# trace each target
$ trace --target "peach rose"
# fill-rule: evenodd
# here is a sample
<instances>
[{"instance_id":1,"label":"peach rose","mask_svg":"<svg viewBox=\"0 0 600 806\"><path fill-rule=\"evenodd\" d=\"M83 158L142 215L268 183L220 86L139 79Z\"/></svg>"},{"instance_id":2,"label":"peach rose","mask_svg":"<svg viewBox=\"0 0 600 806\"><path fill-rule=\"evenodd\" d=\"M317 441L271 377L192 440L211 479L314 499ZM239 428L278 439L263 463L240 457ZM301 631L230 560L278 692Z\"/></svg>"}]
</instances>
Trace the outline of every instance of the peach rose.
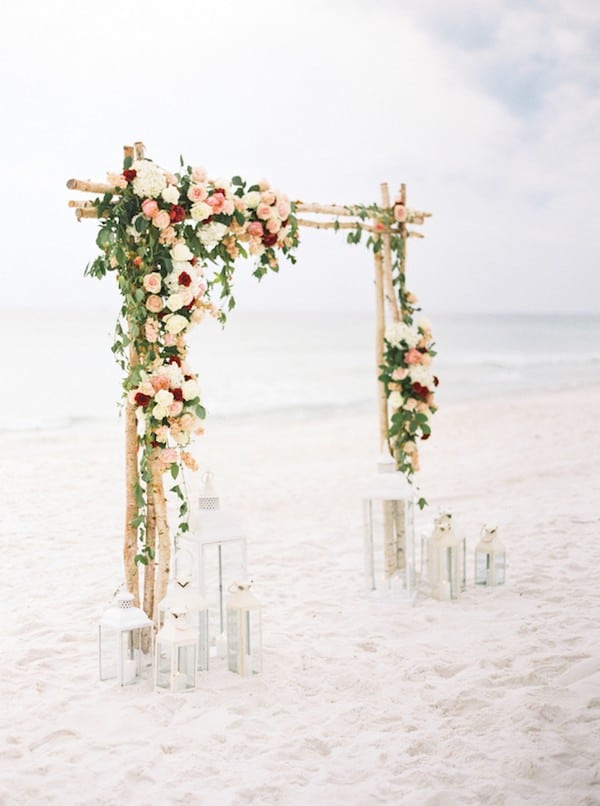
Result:
<instances>
[{"instance_id":1,"label":"peach rose","mask_svg":"<svg viewBox=\"0 0 600 806\"><path fill-rule=\"evenodd\" d=\"M115 188L122 189L126 188L128 183L124 176L121 174L111 173L107 173L107 180L108 184Z\"/></svg>"},{"instance_id":2,"label":"peach rose","mask_svg":"<svg viewBox=\"0 0 600 806\"><path fill-rule=\"evenodd\" d=\"M196 183L205 183L207 180L207 173L205 169L197 166L192 169L192 180Z\"/></svg>"},{"instance_id":3,"label":"peach rose","mask_svg":"<svg viewBox=\"0 0 600 806\"><path fill-rule=\"evenodd\" d=\"M148 292L153 294L157 294L161 288L162 280L161 275L157 272L152 272L144 277L143 282L144 289Z\"/></svg>"},{"instance_id":4,"label":"peach rose","mask_svg":"<svg viewBox=\"0 0 600 806\"><path fill-rule=\"evenodd\" d=\"M402 204L396 204L394 207L394 216L395 220L402 223L406 221L406 207Z\"/></svg>"},{"instance_id":5,"label":"peach rose","mask_svg":"<svg viewBox=\"0 0 600 806\"><path fill-rule=\"evenodd\" d=\"M162 390L169 390L169 378L165 375L156 375L152 377L151 382L153 388L155 392Z\"/></svg>"},{"instance_id":6,"label":"peach rose","mask_svg":"<svg viewBox=\"0 0 600 806\"><path fill-rule=\"evenodd\" d=\"M283 196L279 198L277 205L277 210L282 220L286 220L289 217L291 210L290 202L286 196Z\"/></svg>"},{"instance_id":7,"label":"peach rose","mask_svg":"<svg viewBox=\"0 0 600 806\"><path fill-rule=\"evenodd\" d=\"M430 354L428 353L423 353L421 359L421 364L424 366L430 366L432 362L432 358Z\"/></svg>"},{"instance_id":8,"label":"peach rose","mask_svg":"<svg viewBox=\"0 0 600 806\"><path fill-rule=\"evenodd\" d=\"M151 219L155 217L159 211L158 205L156 201L152 199L145 199L142 203L142 211L145 217Z\"/></svg>"},{"instance_id":9,"label":"peach rose","mask_svg":"<svg viewBox=\"0 0 600 806\"><path fill-rule=\"evenodd\" d=\"M248 226L247 231L249 235L256 237L262 237L264 233L263 225L257 221L252 221Z\"/></svg>"},{"instance_id":10,"label":"peach rose","mask_svg":"<svg viewBox=\"0 0 600 806\"><path fill-rule=\"evenodd\" d=\"M194 457L190 453L186 451L181 451L181 458L186 467L193 471L198 471L198 464Z\"/></svg>"},{"instance_id":11,"label":"peach rose","mask_svg":"<svg viewBox=\"0 0 600 806\"><path fill-rule=\"evenodd\" d=\"M226 215L233 215L235 209L235 205L233 199L226 199L223 205L222 213Z\"/></svg>"},{"instance_id":12,"label":"peach rose","mask_svg":"<svg viewBox=\"0 0 600 806\"><path fill-rule=\"evenodd\" d=\"M263 202L258 205L256 213L258 217L264 220L269 219L272 213L272 208L268 205Z\"/></svg>"},{"instance_id":13,"label":"peach rose","mask_svg":"<svg viewBox=\"0 0 600 806\"><path fill-rule=\"evenodd\" d=\"M153 225L157 227L158 229L163 230L170 226L171 223L169 213L165 210L161 210L153 217L152 221Z\"/></svg>"},{"instance_id":14,"label":"peach rose","mask_svg":"<svg viewBox=\"0 0 600 806\"><path fill-rule=\"evenodd\" d=\"M176 336L170 333L166 333L164 339L165 346L175 346L176 344Z\"/></svg>"},{"instance_id":15,"label":"peach rose","mask_svg":"<svg viewBox=\"0 0 600 806\"><path fill-rule=\"evenodd\" d=\"M276 218L270 218L266 223L267 229L270 233L275 234L279 232L281 228L281 222Z\"/></svg>"},{"instance_id":16,"label":"peach rose","mask_svg":"<svg viewBox=\"0 0 600 806\"><path fill-rule=\"evenodd\" d=\"M159 236L159 241L163 244L170 246L176 241L176 233L174 227L169 226L162 230Z\"/></svg>"},{"instance_id":17,"label":"peach rose","mask_svg":"<svg viewBox=\"0 0 600 806\"><path fill-rule=\"evenodd\" d=\"M178 416L183 409L183 401L175 401L169 405L168 410L170 416Z\"/></svg>"},{"instance_id":18,"label":"peach rose","mask_svg":"<svg viewBox=\"0 0 600 806\"><path fill-rule=\"evenodd\" d=\"M276 201L276 195L272 190L268 190L262 193L262 202L270 206L272 206Z\"/></svg>"},{"instance_id":19,"label":"peach rose","mask_svg":"<svg viewBox=\"0 0 600 806\"><path fill-rule=\"evenodd\" d=\"M150 295L146 301L146 308L151 312L156 314L160 312L163 308L163 303L160 297L156 295Z\"/></svg>"},{"instance_id":20,"label":"peach rose","mask_svg":"<svg viewBox=\"0 0 600 806\"><path fill-rule=\"evenodd\" d=\"M217 192L212 195L211 197L207 198L206 203L211 207L213 214L217 214L222 213L225 201L225 197L223 193Z\"/></svg>"},{"instance_id":21,"label":"peach rose","mask_svg":"<svg viewBox=\"0 0 600 806\"><path fill-rule=\"evenodd\" d=\"M404 368L396 368L392 373L391 377L395 380L398 381L404 380L408 375L408 370Z\"/></svg>"},{"instance_id":22,"label":"peach rose","mask_svg":"<svg viewBox=\"0 0 600 806\"><path fill-rule=\"evenodd\" d=\"M264 192L270 189L270 184L268 180L264 179L263 179L258 183L261 191Z\"/></svg>"},{"instance_id":23,"label":"peach rose","mask_svg":"<svg viewBox=\"0 0 600 806\"><path fill-rule=\"evenodd\" d=\"M407 292L405 295L406 300L411 304L415 304L419 301L417 295L412 292Z\"/></svg>"},{"instance_id":24,"label":"peach rose","mask_svg":"<svg viewBox=\"0 0 600 806\"><path fill-rule=\"evenodd\" d=\"M206 199L208 194L205 186L200 184L194 184L189 187L187 195L188 199L193 202L200 202Z\"/></svg>"},{"instance_id":25,"label":"peach rose","mask_svg":"<svg viewBox=\"0 0 600 806\"><path fill-rule=\"evenodd\" d=\"M147 319L145 323L145 332L146 340L150 343L155 343L158 338L159 329L156 320L151 319Z\"/></svg>"},{"instance_id":26,"label":"peach rose","mask_svg":"<svg viewBox=\"0 0 600 806\"><path fill-rule=\"evenodd\" d=\"M182 429L188 432L192 431L196 424L197 420L193 415L189 413L185 413L179 420L179 424Z\"/></svg>"}]
</instances>

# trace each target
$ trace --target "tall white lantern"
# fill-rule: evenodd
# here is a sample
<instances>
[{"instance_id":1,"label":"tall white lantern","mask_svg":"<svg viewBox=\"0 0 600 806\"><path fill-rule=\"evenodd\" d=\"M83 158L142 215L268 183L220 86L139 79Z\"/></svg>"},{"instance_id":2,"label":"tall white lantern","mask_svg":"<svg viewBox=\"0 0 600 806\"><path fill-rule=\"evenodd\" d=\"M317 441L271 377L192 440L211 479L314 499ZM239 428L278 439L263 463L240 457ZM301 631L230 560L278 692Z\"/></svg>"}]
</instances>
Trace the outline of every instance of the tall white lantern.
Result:
<instances>
[{"instance_id":1,"label":"tall white lantern","mask_svg":"<svg viewBox=\"0 0 600 806\"><path fill-rule=\"evenodd\" d=\"M490 586L505 584L506 553L504 548L497 537L498 531L497 527L490 528L484 525L481 531L480 540L475 549L475 569L474 574L475 584Z\"/></svg>"},{"instance_id":2,"label":"tall white lantern","mask_svg":"<svg viewBox=\"0 0 600 806\"><path fill-rule=\"evenodd\" d=\"M452 517L450 513L443 513L435 521L433 532L427 543L428 575L432 596L441 600L456 599L466 586L466 540L457 536L452 527Z\"/></svg>"},{"instance_id":3,"label":"tall white lantern","mask_svg":"<svg viewBox=\"0 0 600 806\"><path fill-rule=\"evenodd\" d=\"M416 597L415 570L414 503L414 490L403 474L396 470L393 461L378 463L379 471L367 487L364 498L364 520L365 528L364 549L367 590L393 594L410 605L414 604Z\"/></svg>"},{"instance_id":4,"label":"tall white lantern","mask_svg":"<svg viewBox=\"0 0 600 806\"><path fill-rule=\"evenodd\" d=\"M152 623L141 609L134 606L134 595L128 592L122 592L117 595L114 603L103 615L99 624L99 672L100 680L116 679L120 686L132 685L142 679L143 673L149 664L145 650L151 651Z\"/></svg>"},{"instance_id":5,"label":"tall white lantern","mask_svg":"<svg viewBox=\"0 0 600 806\"><path fill-rule=\"evenodd\" d=\"M232 594L226 602L227 626L228 666L230 671L246 676L259 673L262 668L262 635L261 614L262 606L250 590L251 584L235 583L230 589Z\"/></svg>"},{"instance_id":6,"label":"tall white lantern","mask_svg":"<svg viewBox=\"0 0 600 806\"><path fill-rule=\"evenodd\" d=\"M185 610L174 610L167 614L164 625L158 633L156 639L154 681L156 689L173 692L184 692L194 690L197 685L197 659L198 645L197 632L189 625Z\"/></svg>"},{"instance_id":7,"label":"tall white lantern","mask_svg":"<svg viewBox=\"0 0 600 806\"><path fill-rule=\"evenodd\" d=\"M247 542L246 537L239 525L221 506L220 497L214 488L212 475L209 471L203 478L203 488L199 497L199 511L192 537L194 545L193 549L197 559L197 584L200 591L207 601L209 608L209 635L211 646L219 657L225 657L227 653L225 600L227 590L234 580L247 578Z\"/></svg>"},{"instance_id":8,"label":"tall white lantern","mask_svg":"<svg viewBox=\"0 0 600 806\"><path fill-rule=\"evenodd\" d=\"M207 671L209 666L208 612L208 605L197 588L193 588L189 579L179 576L169 582L166 597L158 604L158 613L159 629L163 627L171 612L186 612L189 625L196 633L198 646L197 657L197 666L199 671Z\"/></svg>"}]
</instances>

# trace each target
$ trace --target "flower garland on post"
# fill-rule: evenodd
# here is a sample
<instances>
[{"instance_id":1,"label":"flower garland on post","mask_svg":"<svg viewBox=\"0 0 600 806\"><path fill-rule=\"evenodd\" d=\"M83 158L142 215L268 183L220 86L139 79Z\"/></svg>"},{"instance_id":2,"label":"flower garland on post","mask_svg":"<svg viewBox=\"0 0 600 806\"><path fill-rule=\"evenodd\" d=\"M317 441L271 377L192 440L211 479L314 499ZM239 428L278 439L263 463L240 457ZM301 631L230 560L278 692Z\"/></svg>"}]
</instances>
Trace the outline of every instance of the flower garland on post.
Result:
<instances>
[{"instance_id":1,"label":"flower garland on post","mask_svg":"<svg viewBox=\"0 0 600 806\"><path fill-rule=\"evenodd\" d=\"M149 160L126 157L122 174L108 174L108 184L116 190L93 202L103 220L96 241L102 252L87 268L85 273L98 278L115 271L123 300L112 350L126 374L123 384L128 416L134 418L139 448L139 467L129 468L133 507L128 507L127 523L136 533L137 552L125 551L127 587L138 597L137 565L146 565L144 606L152 618L155 604L166 593L171 549L162 476L169 472L174 482L170 491L179 498L179 534L188 531L188 505L181 465L196 470L196 461L187 450L193 434L201 434L204 415L197 378L187 362L185 334L208 314L223 322L235 305L231 285L236 257L252 255L258 259L253 274L260 279L269 270L278 271L278 251L295 263L293 251L298 242L296 221L287 197L272 190L266 181L249 186L241 178L210 180L203 169L188 166L180 173L168 173ZM155 596L154 563L158 543L158 585ZM218 295L219 307L211 300Z\"/></svg>"}]
</instances>

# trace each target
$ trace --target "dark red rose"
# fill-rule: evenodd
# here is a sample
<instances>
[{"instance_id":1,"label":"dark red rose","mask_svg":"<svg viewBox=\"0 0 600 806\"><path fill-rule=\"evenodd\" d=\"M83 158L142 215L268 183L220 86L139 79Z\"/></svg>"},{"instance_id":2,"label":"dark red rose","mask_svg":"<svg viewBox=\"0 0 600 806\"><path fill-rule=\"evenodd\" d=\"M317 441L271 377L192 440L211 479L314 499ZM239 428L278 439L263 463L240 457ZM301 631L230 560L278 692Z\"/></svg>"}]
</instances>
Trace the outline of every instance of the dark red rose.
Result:
<instances>
[{"instance_id":1,"label":"dark red rose","mask_svg":"<svg viewBox=\"0 0 600 806\"><path fill-rule=\"evenodd\" d=\"M190 276L187 272L184 271L179 274L178 278L178 282L180 286L189 287L191 284L192 280Z\"/></svg>"},{"instance_id":2,"label":"dark red rose","mask_svg":"<svg viewBox=\"0 0 600 806\"><path fill-rule=\"evenodd\" d=\"M226 194L226 193L224 189L222 188L215 188L214 193L214 194L219 193L223 195L225 198Z\"/></svg>"},{"instance_id":3,"label":"dark red rose","mask_svg":"<svg viewBox=\"0 0 600 806\"><path fill-rule=\"evenodd\" d=\"M184 380L186 381L194 379L192 375L186 375L188 374L184 375Z\"/></svg>"},{"instance_id":4,"label":"dark red rose","mask_svg":"<svg viewBox=\"0 0 600 806\"><path fill-rule=\"evenodd\" d=\"M151 443L150 442L152 448L157 448L162 446L155 440L152 440Z\"/></svg>"},{"instance_id":5,"label":"dark red rose","mask_svg":"<svg viewBox=\"0 0 600 806\"><path fill-rule=\"evenodd\" d=\"M187 305L183 306L183 309L188 311L192 311L192 310L195 306L195 300L192 301L192 302Z\"/></svg>"},{"instance_id":6,"label":"dark red rose","mask_svg":"<svg viewBox=\"0 0 600 806\"><path fill-rule=\"evenodd\" d=\"M178 223L184 221L186 216L185 209L180 205L172 205L169 213L170 219L172 223Z\"/></svg>"},{"instance_id":7,"label":"dark red rose","mask_svg":"<svg viewBox=\"0 0 600 806\"><path fill-rule=\"evenodd\" d=\"M132 182L135 178L137 175L137 171L133 169L128 169L123 171L123 175L127 182Z\"/></svg>"},{"instance_id":8,"label":"dark red rose","mask_svg":"<svg viewBox=\"0 0 600 806\"><path fill-rule=\"evenodd\" d=\"M284 228L288 225L289 219L287 218L281 222L283 223L281 224L282 228Z\"/></svg>"},{"instance_id":9,"label":"dark red rose","mask_svg":"<svg viewBox=\"0 0 600 806\"><path fill-rule=\"evenodd\" d=\"M134 399L137 406L146 407L150 401L151 397L140 392L137 392Z\"/></svg>"},{"instance_id":10,"label":"dark red rose","mask_svg":"<svg viewBox=\"0 0 600 806\"><path fill-rule=\"evenodd\" d=\"M266 247L270 247L274 246L277 242L278 237L276 233L266 232L262 238L262 242Z\"/></svg>"},{"instance_id":11,"label":"dark red rose","mask_svg":"<svg viewBox=\"0 0 600 806\"><path fill-rule=\"evenodd\" d=\"M429 395L429 391L426 386L422 386L419 382L415 382L412 386L412 390L415 396L423 400L427 399Z\"/></svg>"},{"instance_id":12,"label":"dark red rose","mask_svg":"<svg viewBox=\"0 0 600 806\"><path fill-rule=\"evenodd\" d=\"M430 434L423 434L420 439L424 441L429 439L430 438Z\"/></svg>"},{"instance_id":13,"label":"dark red rose","mask_svg":"<svg viewBox=\"0 0 600 806\"><path fill-rule=\"evenodd\" d=\"M182 401L183 399L183 393L181 388L176 388L171 390L173 397L175 401Z\"/></svg>"},{"instance_id":14,"label":"dark red rose","mask_svg":"<svg viewBox=\"0 0 600 806\"><path fill-rule=\"evenodd\" d=\"M439 378L436 376L434 376L433 380L435 388L436 387L439 385Z\"/></svg>"},{"instance_id":15,"label":"dark red rose","mask_svg":"<svg viewBox=\"0 0 600 806\"><path fill-rule=\"evenodd\" d=\"M176 355L172 355L168 357L168 363L172 364L176 364L177 366L181 367L181 359Z\"/></svg>"}]
</instances>

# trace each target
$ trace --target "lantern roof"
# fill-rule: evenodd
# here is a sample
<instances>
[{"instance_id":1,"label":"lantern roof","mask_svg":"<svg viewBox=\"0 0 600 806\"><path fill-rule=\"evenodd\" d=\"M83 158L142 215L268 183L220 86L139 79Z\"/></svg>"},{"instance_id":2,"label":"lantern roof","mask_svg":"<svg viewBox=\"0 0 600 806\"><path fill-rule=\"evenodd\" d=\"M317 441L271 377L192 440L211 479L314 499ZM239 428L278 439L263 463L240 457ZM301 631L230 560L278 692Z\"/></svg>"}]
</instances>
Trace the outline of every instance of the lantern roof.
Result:
<instances>
[{"instance_id":1,"label":"lantern roof","mask_svg":"<svg viewBox=\"0 0 600 806\"><path fill-rule=\"evenodd\" d=\"M100 621L101 626L109 627L118 630L128 630L149 627L152 623L145 613L139 608L134 606L134 596L129 592L118 593L112 606L105 611Z\"/></svg>"},{"instance_id":2,"label":"lantern roof","mask_svg":"<svg viewBox=\"0 0 600 806\"><path fill-rule=\"evenodd\" d=\"M197 643L198 639L197 632L190 625L187 619L187 613L186 609L174 608L168 612L163 626L159 631L156 638L157 643L166 643L178 646Z\"/></svg>"},{"instance_id":3,"label":"lantern roof","mask_svg":"<svg viewBox=\"0 0 600 806\"><path fill-rule=\"evenodd\" d=\"M261 604L251 591L252 583L243 583L235 582L229 589L231 595L227 600L226 604L228 609L249 610L257 610L262 608Z\"/></svg>"}]
</instances>

